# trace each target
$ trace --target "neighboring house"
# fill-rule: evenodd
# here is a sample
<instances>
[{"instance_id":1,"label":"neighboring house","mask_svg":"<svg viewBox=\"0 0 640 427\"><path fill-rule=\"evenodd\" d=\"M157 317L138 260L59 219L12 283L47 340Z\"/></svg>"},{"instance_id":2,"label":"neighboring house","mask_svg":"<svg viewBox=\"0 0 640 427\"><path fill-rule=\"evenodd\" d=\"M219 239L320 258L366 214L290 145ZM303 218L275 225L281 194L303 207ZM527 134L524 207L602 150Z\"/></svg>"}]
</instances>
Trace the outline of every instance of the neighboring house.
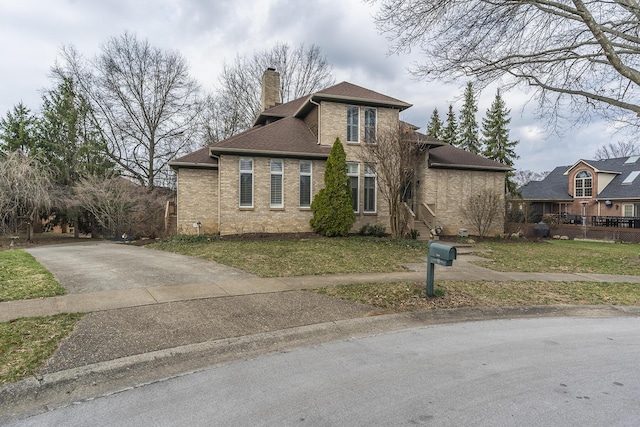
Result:
<instances>
[{"instance_id":1,"label":"neighboring house","mask_svg":"<svg viewBox=\"0 0 640 427\"><path fill-rule=\"evenodd\" d=\"M357 220L352 231L356 231L364 224L381 224L389 229L389 211L378 186L375 166L362 161L360 151L365 144L375 143L377 134L400 127L399 113L412 105L362 87L345 82L278 106L279 75L274 69L268 69L263 76L263 111L249 130L189 154L170 163L177 174L177 233L218 233L222 235L252 233L291 233L312 231L309 222L312 216L310 207L313 197L322 188L325 163L335 139L339 138L344 145ZM460 209L468 197L483 189L492 189L503 193L506 166L456 148L416 132L417 127L408 127L413 139L423 148L408 207L416 220L426 222L429 227L442 226L445 234L456 234L459 228L471 228L461 216ZM501 222L495 226L495 232L502 232Z\"/></svg>"},{"instance_id":2,"label":"neighboring house","mask_svg":"<svg viewBox=\"0 0 640 427\"><path fill-rule=\"evenodd\" d=\"M567 222L580 223L584 215L591 225L640 228L640 156L632 156L598 161L586 160L578 160L574 165L556 167L543 181L532 181L519 189L524 200L529 203L529 218L536 223L546 214L556 214L566 218Z\"/></svg>"}]
</instances>

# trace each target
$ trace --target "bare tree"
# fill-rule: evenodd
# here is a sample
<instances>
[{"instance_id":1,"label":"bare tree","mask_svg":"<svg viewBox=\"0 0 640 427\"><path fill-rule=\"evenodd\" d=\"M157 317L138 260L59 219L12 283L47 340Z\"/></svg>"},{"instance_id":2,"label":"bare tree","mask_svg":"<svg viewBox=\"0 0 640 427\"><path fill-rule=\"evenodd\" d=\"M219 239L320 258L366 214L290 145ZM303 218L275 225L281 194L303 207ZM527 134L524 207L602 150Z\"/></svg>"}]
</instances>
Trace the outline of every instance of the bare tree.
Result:
<instances>
[{"instance_id":1,"label":"bare tree","mask_svg":"<svg viewBox=\"0 0 640 427\"><path fill-rule=\"evenodd\" d=\"M408 225L408 212L404 206L417 164L418 154L421 148L411 129L401 124L398 128L379 131L375 143L365 144L362 149L363 159L375 167L376 174L379 190L389 206L390 226L392 236L397 238L406 237L410 231Z\"/></svg>"},{"instance_id":2,"label":"bare tree","mask_svg":"<svg viewBox=\"0 0 640 427\"><path fill-rule=\"evenodd\" d=\"M27 235L27 241L32 240L32 225L39 219L40 214L51 208L53 204L51 172L37 156L27 156L18 150L0 158L0 229L18 234L19 229L22 224L26 225Z\"/></svg>"},{"instance_id":3,"label":"bare tree","mask_svg":"<svg viewBox=\"0 0 640 427\"><path fill-rule=\"evenodd\" d=\"M110 156L125 175L144 185L152 187L168 172L167 165L170 160L192 148L198 129L198 115L200 107L199 88L196 82L189 77L187 62L180 54L151 46L148 41L141 41L128 32L120 36L111 38L101 46L101 53L91 60L86 60L71 46L65 46L62 51L62 64L54 66L54 74L74 80L77 89L90 105L92 118L102 137L107 143Z\"/></svg>"},{"instance_id":4,"label":"bare tree","mask_svg":"<svg viewBox=\"0 0 640 427\"><path fill-rule=\"evenodd\" d=\"M544 179L548 174L549 176L550 171L538 172L533 171L529 170L518 170L514 172L513 180L516 187L517 188L525 185L531 181L539 181Z\"/></svg>"},{"instance_id":5,"label":"bare tree","mask_svg":"<svg viewBox=\"0 0 640 427\"><path fill-rule=\"evenodd\" d=\"M475 76L480 87L501 79L506 88L521 83L536 88L535 96L543 113L556 120L569 111L585 120L594 111L636 126L640 125L640 7L637 0L592 1L520 0L495 1L491 0L368 0L381 6L376 16L377 25L393 40L393 49L400 51L418 47L425 53L425 61L413 70L418 76L430 79L454 80L464 76Z\"/></svg>"},{"instance_id":6,"label":"bare tree","mask_svg":"<svg viewBox=\"0 0 640 427\"><path fill-rule=\"evenodd\" d=\"M115 176L107 177L92 175L82 179L74 185L72 194L67 201L68 206L74 206L87 210L95 219L98 225L112 237L119 238L123 232L133 237L143 236L148 237L155 237L162 234L164 226L164 201L168 199L168 194L163 194L160 188L151 189L140 186L124 178Z\"/></svg>"},{"instance_id":7,"label":"bare tree","mask_svg":"<svg viewBox=\"0 0 640 427\"><path fill-rule=\"evenodd\" d=\"M315 45L306 46L301 44L294 48L285 43L278 43L272 49L255 52L251 57L237 56L233 64L225 64L216 93L208 102L207 107L209 121L208 133L214 143L250 127L262 109L261 100L261 81L264 70L270 67L275 68L280 74L280 102L284 103L324 88L333 84L332 67L322 54L320 48Z\"/></svg>"},{"instance_id":8,"label":"bare tree","mask_svg":"<svg viewBox=\"0 0 640 427\"><path fill-rule=\"evenodd\" d=\"M461 210L462 215L475 227L480 237L486 237L492 226L496 220L503 217L505 212L503 195L500 192L488 190L483 190L478 193L469 197L464 203Z\"/></svg>"},{"instance_id":9,"label":"bare tree","mask_svg":"<svg viewBox=\"0 0 640 427\"><path fill-rule=\"evenodd\" d=\"M595 160L604 160L614 158L626 157L640 154L640 147L636 143L629 141L630 142L619 141L616 143L612 143L606 144L599 148L595 153Z\"/></svg>"}]
</instances>

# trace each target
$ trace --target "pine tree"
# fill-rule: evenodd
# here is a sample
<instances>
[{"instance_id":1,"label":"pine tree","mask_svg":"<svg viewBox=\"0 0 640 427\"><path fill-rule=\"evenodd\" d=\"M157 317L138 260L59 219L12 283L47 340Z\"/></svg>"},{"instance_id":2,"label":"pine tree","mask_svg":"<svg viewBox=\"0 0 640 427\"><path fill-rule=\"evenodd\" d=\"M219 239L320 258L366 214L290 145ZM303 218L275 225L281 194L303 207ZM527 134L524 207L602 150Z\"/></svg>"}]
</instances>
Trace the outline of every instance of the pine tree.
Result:
<instances>
[{"instance_id":1,"label":"pine tree","mask_svg":"<svg viewBox=\"0 0 640 427\"><path fill-rule=\"evenodd\" d=\"M12 111L7 112L6 117L0 120L0 148L8 152L20 150L24 154L29 154L33 148L36 140L34 130L35 117L27 107L23 103L16 104Z\"/></svg>"},{"instance_id":2,"label":"pine tree","mask_svg":"<svg viewBox=\"0 0 640 427\"><path fill-rule=\"evenodd\" d=\"M483 120L483 131L484 149L482 154L486 157L508 166L513 166L514 160L518 158L515 148L519 141L510 141L508 126L511 120L509 116L510 112L506 107L505 103L498 90L491 106L487 111L486 116ZM514 193L516 186L512 179L514 175L512 171L507 174L505 186L508 193Z\"/></svg>"},{"instance_id":3,"label":"pine tree","mask_svg":"<svg viewBox=\"0 0 640 427\"><path fill-rule=\"evenodd\" d=\"M315 232L329 237L338 236L347 236L356 219L353 209L351 191L349 185L349 179L347 175L346 155L342 144L337 137L326 163L324 175L324 188L320 190L313 200L311 207L313 214L310 224Z\"/></svg>"},{"instance_id":4,"label":"pine tree","mask_svg":"<svg viewBox=\"0 0 640 427\"><path fill-rule=\"evenodd\" d=\"M460 113L459 139L458 146L467 151L477 154L481 152L481 148L478 133L478 126L476 118L477 109L477 103L471 82L469 82L466 87L464 96L465 100Z\"/></svg>"},{"instance_id":5,"label":"pine tree","mask_svg":"<svg viewBox=\"0 0 640 427\"><path fill-rule=\"evenodd\" d=\"M441 139L443 131L443 124L439 116L437 108L434 108L433 112L431 116L430 121L427 127L427 136L437 139Z\"/></svg>"},{"instance_id":6,"label":"pine tree","mask_svg":"<svg viewBox=\"0 0 640 427\"><path fill-rule=\"evenodd\" d=\"M458 137L457 139L458 131L458 127L455 114L453 107L450 103L447 116L446 125L442 132L442 141L446 143L454 146L458 146Z\"/></svg>"}]
</instances>

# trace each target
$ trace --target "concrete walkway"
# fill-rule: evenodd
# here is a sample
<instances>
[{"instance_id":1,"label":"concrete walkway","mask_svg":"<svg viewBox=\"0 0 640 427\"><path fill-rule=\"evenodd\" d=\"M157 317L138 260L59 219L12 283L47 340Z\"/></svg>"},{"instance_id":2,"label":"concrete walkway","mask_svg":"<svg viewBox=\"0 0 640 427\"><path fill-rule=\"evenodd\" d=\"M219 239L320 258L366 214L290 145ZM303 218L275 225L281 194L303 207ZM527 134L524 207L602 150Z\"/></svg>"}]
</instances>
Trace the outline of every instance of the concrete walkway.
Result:
<instances>
[{"instance_id":1,"label":"concrete walkway","mask_svg":"<svg viewBox=\"0 0 640 427\"><path fill-rule=\"evenodd\" d=\"M185 283L177 285L164 285L135 288L104 290L89 292L85 289L81 292L55 297L5 302L0 303L0 323L23 317L30 317L77 312L90 312L192 300L257 294L308 289L330 286L359 283L383 283L426 280L426 260L425 263L404 265L410 271L391 273L343 274L269 278L261 278L247 274L233 274L216 277L205 283ZM536 273L498 272L470 263L481 258L474 255L461 253L452 267L436 266L435 280L478 281L573 281L640 283L640 276L595 274L583 273Z\"/></svg>"}]
</instances>

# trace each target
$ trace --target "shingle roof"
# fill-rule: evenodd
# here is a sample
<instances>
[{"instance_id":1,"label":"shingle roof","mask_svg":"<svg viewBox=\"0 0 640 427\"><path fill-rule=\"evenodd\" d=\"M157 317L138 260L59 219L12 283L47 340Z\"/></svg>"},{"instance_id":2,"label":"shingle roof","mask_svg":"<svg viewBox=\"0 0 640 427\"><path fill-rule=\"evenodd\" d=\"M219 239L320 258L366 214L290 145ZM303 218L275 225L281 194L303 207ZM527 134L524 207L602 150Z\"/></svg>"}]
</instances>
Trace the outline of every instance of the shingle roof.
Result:
<instances>
[{"instance_id":1,"label":"shingle roof","mask_svg":"<svg viewBox=\"0 0 640 427\"><path fill-rule=\"evenodd\" d=\"M568 179L564 174L571 166L558 166L546 176L544 180L538 181L531 181L518 189L524 200L547 200L570 201L574 199L568 194Z\"/></svg>"},{"instance_id":2,"label":"shingle roof","mask_svg":"<svg viewBox=\"0 0 640 427\"><path fill-rule=\"evenodd\" d=\"M265 125L257 125L246 131L210 146L210 150L212 154L223 153L249 153L271 155L276 154L294 156L327 158L332 147L318 145L316 137L302 120L292 117L287 117Z\"/></svg>"},{"instance_id":3,"label":"shingle roof","mask_svg":"<svg viewBox=\"0 0 640 427\"><path fill-rule=\"evenodd\" d=\"M169 163L170 167L174 168L179 167L204 168L214 168L218 166L218 159L210 156L209 145L200 149L174 160Z\"/></svg>"},{"instance_id":4,"label":"shingle roof","mask_svg":"<svg viewBox=\"0 0 640 427\"><path fill-rule=\"evenodd\" d=\"M513 169L498 162L497 162L469 152L447 144L429 149L429 167L434 168L448 168L478 170L494 170L507 171Z\"/></svg>"},{"instance_id":5,"label":"shingle roof","mask_svg":"<svg viewBox=\"0 0 640 427\"><path fill-rule=\"evenodd\" d=\"M573 200L568 191L568 179L567 172L577 167L582 163L589 165L599 172L616 174L610 182L595 198L600 199L640 199L640 176L630 184L622 184L632 171L640 171L640 160L628 163L628 157L623 157L598 161L590 160L580 160L573 165L556 167L543 181L533 181L522 187L519 190L525 200Z\"/></svg>"},{"instance_id":6,"label":"shingle roof","mask_svg":"<svg viewBox=\"0 0 640 427\"><path fill-rule=\"evenodd\" d=\"M312 96L315 98L326 99L330 99L358 101L371 105L379 105L394 106L404 110L412 105L405 102L371 90L353 84L348 82L342 82L317 92Z\"/></svg>"}]
</instances>

